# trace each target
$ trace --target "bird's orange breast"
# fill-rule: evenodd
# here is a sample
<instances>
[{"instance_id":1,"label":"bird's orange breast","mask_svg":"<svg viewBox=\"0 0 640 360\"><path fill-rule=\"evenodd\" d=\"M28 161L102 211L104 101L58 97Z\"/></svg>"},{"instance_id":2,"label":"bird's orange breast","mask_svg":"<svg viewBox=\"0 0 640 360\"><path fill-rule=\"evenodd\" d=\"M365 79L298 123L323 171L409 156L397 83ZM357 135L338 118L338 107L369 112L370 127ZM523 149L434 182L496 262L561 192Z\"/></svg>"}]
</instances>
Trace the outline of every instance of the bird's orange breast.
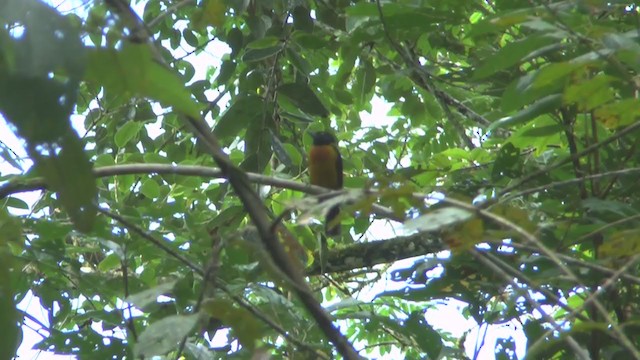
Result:
<instances>
[{"instance_id":1,"label":"bird's orange breast","mask_svg":"<svg viewBox=\"0 0 640 360\"><path fill-rule=\"evenodd\" d=\"M337 164L339 155L336 149L331 145L316 145L311 148L309 156L309 171L311 184L331 189L339 189L340 187L339 177L342 174L338 174Z\"/></svg>"}]
</instances>

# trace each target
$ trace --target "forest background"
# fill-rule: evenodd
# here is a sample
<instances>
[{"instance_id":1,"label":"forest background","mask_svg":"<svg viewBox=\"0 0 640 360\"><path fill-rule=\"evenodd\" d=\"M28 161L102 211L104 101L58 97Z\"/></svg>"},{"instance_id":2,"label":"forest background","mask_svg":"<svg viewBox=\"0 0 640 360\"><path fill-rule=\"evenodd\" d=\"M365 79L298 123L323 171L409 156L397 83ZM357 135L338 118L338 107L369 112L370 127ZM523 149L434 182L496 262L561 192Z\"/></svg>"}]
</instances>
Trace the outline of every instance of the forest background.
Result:
<instances>
[{"instance_id":1,"label":"forest background","mask_svg":"<svg viewBox=\"0 0 640 360\"><path fill-rule=\"evenodd\" d=\"M14 355L27 325L45 334L37 349L83 358L98 354L107 358L164 356L168 358L345 358L397 356L408 358L482 358L487 349L497 358L578 359L640 359L639 286L640 210L638 184L640 21L635 2L585 0L567 1L477 0L427 1L271 0L91 1L65 12L39 0L1 0L0 9L0 113L21 141L21 147L0 143L3 166L0 190L0 295L0 327L0 359ZM345 190L330 192L307 185L307 153L311 143L310 131L334 130L344 160ZM322 214L334 204L342 204L342 237L323 239ZM440 312L454 302L473 327L449 332ZM46 313L46 322L15 306L27 297L36 297ZM508 324L514 333L487 346L486 334ZM212 52L221 57L209 63L203 60Z\"/></svg>"}]
</instances>

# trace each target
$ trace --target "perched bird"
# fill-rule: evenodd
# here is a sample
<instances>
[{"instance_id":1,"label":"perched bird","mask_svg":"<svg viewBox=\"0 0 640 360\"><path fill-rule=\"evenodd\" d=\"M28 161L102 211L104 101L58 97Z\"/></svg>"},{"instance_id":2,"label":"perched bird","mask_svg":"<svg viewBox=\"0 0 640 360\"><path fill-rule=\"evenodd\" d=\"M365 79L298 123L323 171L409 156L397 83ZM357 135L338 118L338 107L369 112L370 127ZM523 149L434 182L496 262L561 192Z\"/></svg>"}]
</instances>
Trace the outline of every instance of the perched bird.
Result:
<instances>
[{"instance_id":1,"label":"perched bird","mask_svg":"<svg viewBox=\"0 0 640 360\"><path fill-rule=\"evenodd\" d=\"M343 188L343 168L342 159L337 144L335 136L328 132L310 133L314 141L309 154L309 172L311 184L335 190ZM337 205L331 208L327 214L325 220L326 234L330 236L336 236L340 234L340 224L332 222L340 214L340 207Z\"/></svg>"}]
</instances>

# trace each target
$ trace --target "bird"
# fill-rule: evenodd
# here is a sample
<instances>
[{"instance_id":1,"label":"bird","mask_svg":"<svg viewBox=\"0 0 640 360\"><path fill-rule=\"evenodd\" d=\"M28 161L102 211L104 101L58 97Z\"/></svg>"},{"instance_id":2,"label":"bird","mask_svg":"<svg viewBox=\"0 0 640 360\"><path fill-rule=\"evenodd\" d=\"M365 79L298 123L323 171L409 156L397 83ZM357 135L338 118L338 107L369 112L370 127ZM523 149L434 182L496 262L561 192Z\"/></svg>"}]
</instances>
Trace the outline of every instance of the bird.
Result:
<instances>
[{"instance_id":1,"label":"bird","mask_svg":"<svg viewBox=\"0 0 640 360\"><path fill-rule=\"evenodd\" d=\"M313 143L309 152L309 167L310 184L334 190L342 189L343 185L343 167L342 158L338 149L336 137L329 132L323 131L311 133ZM325 218L325 233L329 236L338 236L340 233L340 224L334 221L338 216L340 212L339 204L330 208Z\"/></svg>"}]
</instances>

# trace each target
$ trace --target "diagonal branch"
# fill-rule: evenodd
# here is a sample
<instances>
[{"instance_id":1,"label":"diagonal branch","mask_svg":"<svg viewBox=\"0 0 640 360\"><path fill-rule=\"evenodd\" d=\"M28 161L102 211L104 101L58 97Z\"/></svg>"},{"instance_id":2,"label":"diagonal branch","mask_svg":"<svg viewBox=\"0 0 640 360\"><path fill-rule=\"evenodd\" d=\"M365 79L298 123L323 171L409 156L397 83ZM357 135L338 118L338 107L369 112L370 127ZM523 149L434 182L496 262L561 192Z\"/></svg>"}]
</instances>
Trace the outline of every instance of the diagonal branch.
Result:
<instances>
[{"instance_id":1,"label":"diagonal branch","mask_svg":"<svg viewBox=\"0 0 640 360\"><path fill-rule=\"evenodd\" d=\"M334 324L332 319L315 298L304 278L295 265L289 258L283 246L276 235L272 230L272 223L267 209L254 189L245 173L234 165L223 150L204 119L183 115L179 117L186 123L208 151L243 204L257 231L265 247L274 261L287 276L291 286L325 335L333 344L341 355L346 359L360 359L353 346ZM136 38L154 46L152 39L143 22L132 10L124 0L106 0L108 4L132 26L132 33L137 35ZM139 39L144 35L144 39Z\"/></svg>"},{"instance_id":2,"label":"diagonal branch","mask_svg":"<svg viewBox=\"0 0 640 360\"><path fill-rule=\"evenodd\" d=\"M564 331L558 322L543 309L539 302L535 300L527 290L522 288L522 286L517 283L499 267L486 257L475 250L471 251L471 253L475 258L486 266L494 271L494 273L503 278L503 280L511 285L514 291L518 293L518 295L522 296L530 303L532 307L536 309L547 322L552 325L553 331L562 332ZM565 335L564 340L573 351L578 359L586 360L591 359L585 349L581 348L574 338L569 335ZM541 337L542 339L546 339L546 337ZM532 350L528 349L528 353Z\"/></svg>"},{"instance_id":3,"label":"diagonal branch","mask_svg":"<svg viewBox=\"0 0 640 360\"><path fill-rule=\"evenodd\" d=\"M151 235L135 224L129 221L122 216L109 211L98 206L98 211L110 218L120 223L130 231L136 234L155 245L165 252L185 265L197 274L201 276L205 276L204 270L187 258L161 241L155 238Z\"/></svg>"},{"instance_id":4,"label":"diagonal branch","mask_svg":"<svg viewBox=\"0 0 640 360\"><path fill-rule=\"evenodd\" d=\"M574 154L563 160L561 160L554 164L534 172L524 177L502 190L493 198L488 200L481 204L481 207L486 208L499 200L510 192L518 188L524 184L532 180L553 170L563 166L571 162L575 159L577 159L613 142L622 137L632 133L639 129L640 129L640 121L636 121L623 129L605 139L586 148L581 151ZM582 181L582 177L578 180Z\"/></svg>"},{"instance_id":5,"label":"diagonal branch","mask_svg":"<svg viewBox=\"0 0 640 360\"><path fill-rule=\"evenodd\" d=\"M633 256L619 269L601 285L584 300L582 304L567 315L566 318L571 319L583 312L585 308L591 304L595 305L599 304L597 297L603 293L617 281L629 268L637 263L640 259L640 253ZM634 359L639 359L640 355L638 351L631 342L627 343L625 338L620 338L622 345L625 346ZM528 351L534 353L537 348L543 345L544 340L552 333L548 331L543 335L534 343L529 347ZM614 327L614 325L611 321L609 326Z\"/></svg>"},{"instance_id":6,"label":"diagonal branch","mask_svg":"<svg viewBox=\"0 0 640 360\"><path fill-rule=\"evenodd\" d=\"M585 291L588 296L592 295L588 288L582 283L577 275L563 262L559 258L556 253L551 250L532 234L527 231L518 225L504 218L470 204L465 203L461 201L449 198L444 198L442 202L470 212L480 217L491 221L505 228L512 230L527 242L535 246L557 266L560 270ZM614 322L607 310L601 302L594 298L593 305L601 315L608 323L611 328L612 335L620 342L622 346L632 354L635 359L640 359L640 353L635 347L631 341L616 322Z\"/></svg>"},{"instance_id":7,"label":"diagonal branch","mask_svg":"<svg viewBox=\"0 0 640 360\"><path fill-rule=\"evenodd\" d=\"M382 9L380 0L376 0L379 17L386 37L389 42L410 69L411 71L411 79L419 86L434 95L440 102L449 120L459 132L465 142L470 148L476 148L471 140L466 134L462 126L452 115L449 106L454 107L458 112L474 121L480 126L485 127L492 123L468 107L458 100L441 90L435 88L428 83L432 77L408 51L398 44L390 35Z\"/></svg>"}]
</instances>

